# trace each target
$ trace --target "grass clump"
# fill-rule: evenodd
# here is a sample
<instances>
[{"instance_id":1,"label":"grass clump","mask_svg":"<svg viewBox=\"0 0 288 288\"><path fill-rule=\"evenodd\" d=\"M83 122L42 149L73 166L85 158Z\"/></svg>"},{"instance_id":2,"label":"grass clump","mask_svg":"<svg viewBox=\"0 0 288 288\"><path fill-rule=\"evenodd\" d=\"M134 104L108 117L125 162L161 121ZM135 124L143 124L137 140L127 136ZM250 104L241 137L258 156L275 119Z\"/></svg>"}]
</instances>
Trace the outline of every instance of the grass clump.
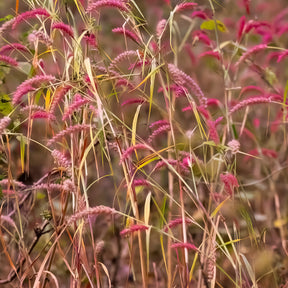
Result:
<instances>
[{"instance_id":1,"label":"grass clump","mask_svg":"<svg viewBox=\"0 0 288 288\"><path fill-rule=\"evenodd\" d=\"M268 1L242 1L238 3L209 1L199 2L98 0L48 1L27 0L10 7L6 3L8 16L1 19L0 76L2 83L0 88L1 178L1 225L0 229L1 253L0 285L7 287L252 287L286 287L288 279L286 270L287 254L286 200L287 138L286 132L288 83L285 69L287 14L284 1L278 1L275 7Z\"/></svg>"}]
</instances>

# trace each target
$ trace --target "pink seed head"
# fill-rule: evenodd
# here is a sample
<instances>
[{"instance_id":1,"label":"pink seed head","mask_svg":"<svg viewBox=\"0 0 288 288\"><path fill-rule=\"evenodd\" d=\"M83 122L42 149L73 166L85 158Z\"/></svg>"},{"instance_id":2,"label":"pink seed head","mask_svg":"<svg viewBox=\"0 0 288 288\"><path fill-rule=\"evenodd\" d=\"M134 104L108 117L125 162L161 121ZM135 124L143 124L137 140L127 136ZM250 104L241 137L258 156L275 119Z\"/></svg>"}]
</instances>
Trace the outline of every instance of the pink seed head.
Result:
<instances>
[{"instance_id":1,"label":"pink seed head","mask_svg":"<svg viewBox=\"0 0 288 288\"><path fill-rule=\"evenodd\" d=\"M74 37L74 33L72 27L62 22L57 22L59 23L54 23L51 28L53 30L59 30L65 33L71 37L72 38Z\"/></svg>"},{"instance_id":2,"label":"pink seed head","mask_svg":"<svg viewBox=\"0 0 288 288\"><path fill-rule=\"evenodd\" d=\"M4 117L0 120L0 135L3 134L3 133L6 128L10 123L11 121L10 117L6 116Z\"/></svg>"},{"instance_id":3,"label":"pink seed head","mask_svg":"<svg viewBox=\"0 0 288 288\"><path fill-rule=\"evenodd\" d=\"M33 10L32 10L24 12L24 13L18 15L15 19L12 26L12 29L15 29L18 24L29 19L34 18L38 16L50 17L50 13L46 10L42 8L38 8Z\"/></svg>"},{"instance_id":4,"label":"pink seed head","mask_svg":"<svg viewBox=\"0 0 288 288\"><path fill-rule=\"evenodd\" d=\"M196 246L194 244L188 243L175 243L170 246L170 247L174 249L178 249L179 248L191 250L196 251L198 250Z\"/></svg>"},{"instance_id":5,"label":"pink seed head","mask_svg":"<svg viewBox=\"0 0 288 288\"><path fill-rule=\"evenodd\" d=\"M233 155L234 154L235 154L239 152L240 146L240 142L238 140L234 139L230 141L229 141L227 145L231 150Z\"/></svg>"},{"instance_id":6,"label":"pink seed head","mask_svg":"<svg viewBox=\"0 0 288 288\"><path fill-rule=\"evenodd\" d=\"M209 17L204 11L198 10L200 11L193 11L191 15L192 18L199 18L205 20L209 19Z\"/></svg>"},{"instance_id":7,"label":"pink seed head","mask_svg":"<svg viewBox=\"0 0 288 288\"><path fill-rule=\"evenodd\" d=\"M5 45L1 47L0 51L0 55L1 54L9 53L10 51L17 50L21 51L26 52L28 51L27 47L19 43L12 43Z\"/></svg>"},{"instance_id":8,"label":"pink seed head","mask_svg":"<svg viewBox=\"0 0 288 288\"><path fill-rule=\"evenodd\" d=\"M233 107L230 109L229 113L230 115L235 112L250 105L266 103L271 103L271 97L261 96L257 97L253 97L248 99L246 99L237 104Z\"/></svg>"},{"instance_id":9,"label":"pink seed head","mask_svg":"<svg viewBox=\"0 0 288 288\"><path fill-rule=\"evenodd\" d=\"M83 106L88 103L89 103L89 100L87 99L81 98L83 97L79 94L75 94L74 97L73 101L69 106L64 113L62 117L62 121L64 121L68 119L74 112L78 110Z\"/></svg>"},{"instance_id":10,"label":"pink seed head","mask_svg":"<svg viewBox=\"0 0 288 288\"><path fill-rule=\"evenodd\" d=\"M15 59L5 55L0 55L0 62L6 63L7 64L11 66L17 67L18 66L18 62Z\"/></svg>"},{"instance_id":11,"label":"pink seed head","mask_svg":"<svg viewBox=\"0 0 288 288\"><path fill-rule=\"evenodd\" d=\"M149 128L154 128L156 126L169 125L169 122L166 120L157 120L159 121L152 122L149 126Z\"/></svg>"},{"instance_id":12,"label":"pink seed head","mask_svg":"<svg viewBox=\"0 0 288 288\"><path fill-rule=\"evenodd\" d=\"M228 194L232 195L234 191L234 189L239 187L238 181L236 177L232 174L230 173L222 174L224 173L220 174L220 180L223 182L224 186L225 189Z\"/></svg>"},{"instance_id":13,"label":"pink seed head","mask_svg":"<svg viewBox=\"0 0 288 288\"><path fill-rule=\"evenodd\" d=\"M52 114L48 112L44 111L38 111L34 112L31 116L31 119L43 119L52 120L56 120L56 117Z\"/></svg>"},{"instance_id":14,"label":"pink seed head","mask_svg":"<svg viewBox=\"0 0 288 288\"><path fill-rule=\"evenodd\" d=\"M148 141L150 144L152 141L157 135L170 131L171 127L170 129L170 124L165 124L167 125L163 125L158 128L155 131L154 129L153 133L149 136Z\"/></svg>"},{"instance_id":15,"label":"pink seed head","mask_svg":"<svg viewBox=\"0 0 288 288\"><path fill-rule=\"evenodd\" d=\"M243 87L240 92L240 96L242 96L244 93L252 91L257 91L262 94L264 94L264 92L265 92L263 88L257 86L251 85L249 86Z\"/></svg>"},{"instance_id":16,"label":"pink seed head","mask_svg":"<svg viewBox=\"0 0 288 288\"><path fill-rule=\"evenodd\" d=\"M111 30L113 31L111 32L115 33L122 34L131 39L135 41L135 42L139 42L139 37L133 32L125 28L121 27L118 27Z\"/></svg>"},{"instance_id":17,"label":"pink seed head","mask_svg":"<svg viewBox=\"0 0 288 288\"><path fill-rule=\"evenodd\" d=\"M265 44L261 44L257 45L246 51L239 59L236 63L235 65L236 67L238 66L248 58L254 54L262 51L267 49L267 45Z\"/></svg>"},{"instance_id":18,"label":"pink seed head","mask_svg":"<svg viewBox=\"0 0 288 288\"><path fill-rule=\"evenodd\" d=\"M247 153L250 155L245 156L244 160L246 161L253 156L261 156L261 155L265 156L269 158L274 158L275 160L278 156L277 152L274 150L265 148L261 148L257 149L258 148L251 150Z\"/></svg>"},{"instance_id":19,"label":"pink seed head","mask_svg":"<svg viewBox=\"0 0 288 288\"><path fill-rule=\"evenodd\" d=\"M123 152L120 160L120 164L131 155L134 151L139 150L146 150L150 148L144 144L137 144L134 146L132 146L128 148L124 151Z\"/></svg>"},{"instance_id":20,"label":"pink seed head","mask_svg":"<svg viewBox=\"0 0 288 288\"><path fill-rule=\"evenodd\" d=\"M169 222L167 226L165 228L165 232L167 232L169 227L170 229L183 224L183 220L182 218L178 218L176 219L175 219ZM194 223L191 221L193 220L188 219L190 218L185 218L184 220L186 224Z\"/></svg>"},{"instance_id":21,"label":"pink seed head","mask_svg":"<svg viewBox=\"0 0 288 288\"><path fill-rule=\"evenodd\" d=\"M145 99L141 99L133 98L128 100L127 100L121 103L121 105L122 107L133 104L141 104L146 102L146 101Z\"/></svg>"},{"instance_id":22,"label":"pink seed head","mask_svg":"<svg viewBox=\"0 0 288 288\"><path fill-rule=\"evenodd\" d=\"M13 97L12 102L13 105L18 104L21 100L23 96L30 92L34 91L35 89L32 85L28 84L29 85L19 85L17 89L14 93Z\"/></svg>"},{"instance_id":23,"label":"pink seed head","mask_svg":"<svg viewBox=\"0 0 288 288\"><path fill-rule=\"evenodd\" d=\"M176 6L175 12L186 11L184 10L193 9L199 4L193 2L185 2L187 3L182 3Z\"/></svg>"},{"instance_id":24,"label":"pink seed head","mask_svg":"<svg viewBox=\"0 0 288 288\"><path fill-rule=\"evenodd\" d=\"M215 142L215 144L219 144L220 142L219 136L217 131L216 129L216 125L215 121L207 120L207 124L209 132L209 138Z\"/></svg>"},{"instance_id":25,"label":"pink seed head","mask_svg":"<svg viewBox=\"0 0 288 288\"><path fill-rule=\"evenodd\" d=\"M87 12L91 12L99 10L101 8L116 8L124 12L129 12L128 6L126 5L125 1L117 0L98 0L100 1L90 3L87 8Z\"/></svg>"},{"instance_id":26,"label":"pink seed head","mask_svg":"<svg viewBox=\"0 0 288 288\"><path fill-rule=\"evenodd\" d=\"M127 235L132 233L135 232L140 231L144 231L149 229L150 228L145 225L134 225L130 226L131 227L125 229L120 232L120 236L127 236Z\"/></svg>"},{"instance_id":27,"label":"pink seed head","mask_svg":"<svg viewBox=\"0 0 288 288\"><path fill-rule=\"evenodd\" d=\"M97 47L98 45L96 40L96 36L93 34L91 34L87 32L83 38L84 39L86 43L92 47Z\"/></svg>"},{"instance_id":28,"label":"pink seed head","mask_svg":"<svg viewBox=\"0 0 288 288\"><path fill-rule=\"evenodd\" d=\"M166 19L162 19L157 23L156 30L156 34L158 38L161 37L161 36L164 31L167 21Z\"/></svg>"},{"instance_id":29,"label":"pink seed head","mask_svg":"<svg viewBox=\"0 0 288 288\"><path fill-rule=\"evenodd\" d=\"M204 43L205 44L209 46L210 46L212 41L210 39L206 33L205 32L200 30L197 30L193 33L194 41L197 40Z\"/></svg>"}]
</instances>

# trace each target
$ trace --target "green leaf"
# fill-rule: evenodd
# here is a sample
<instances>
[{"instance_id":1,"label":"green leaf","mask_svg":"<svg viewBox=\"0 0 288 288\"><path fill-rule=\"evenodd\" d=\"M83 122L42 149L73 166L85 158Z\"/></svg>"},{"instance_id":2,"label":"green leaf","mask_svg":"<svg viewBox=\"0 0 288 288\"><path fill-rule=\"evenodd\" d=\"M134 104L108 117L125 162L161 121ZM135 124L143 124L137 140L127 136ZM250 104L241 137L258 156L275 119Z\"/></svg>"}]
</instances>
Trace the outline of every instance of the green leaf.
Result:
<instances>
[{"instance_id":1,"label":"green leaf","mask_svg":"<svg viewBox=\"0 0 288 288\"><path fill-rule=\"evenodd\" d=\"M201 24L200 29L203 30L215 30L216 22L217 24L217 29L221 32L227 32L228 30L223 22L222 22L218 20L207 20L209 21L205 21Z\"/></svg>"},{"instance_id":2,"label":"green leaf","mask_svg":"<svg viewBox=\"0 0 288 288\"><path fill-rule=\"evenodd\" d=\"M20 142L20 158L21 162L22 172L24 172L25 160L25 148L28 143L28 141L27 137L23 135L20 135L15 138Z\"/></svg>"},{"instance_id":3,"label":"green leaf","mask_svg":"<svg viewBox=\"0 0 288 288\"><path fill-rule=\"evenodd\" d=\"M161 233L160 238L160 242L162 254L163 259L166 271L167 272L168 272L168 268L166 258L165 254L166 256L166 251L164 245L163 236Z\"/></svg>"},{"instance_id":4,"label":"green leaf","mask_svg":"<svg viewBox=\"0 0 288 288\"><path fill-rule=\"evenodd\" d=\"M46 197L45 193L41 192L37 192L36 194L36 198L37 200L41 200L45 198Z\"/></svg>"},{"instance_id":5,"label":"green leaf","mask_svg":"<svg viewBox=\"0 0 288 288\"><path fill-rule=\"evenodd\" d=\"M235 139L238 139L238 135L235 125L236 124L232 124L232 129Z\"/></svg>"},{"instance_id":6,"label":"green leaf","mask_svg":"<svg viewBox=\"0 0 288 288\"><path fill-rule=\"evenodd\" d=\"M246 210L245 208L241 208L240 211L241 215L245 221L246 223L249 235L251 238L252 239L254 240L256 245L257 245L257 239L255 231L253 225L253 223L249 214Z\"/></svg>"},{"instance_id":7,"label":"green leaf","mask_svg":"<svg viewBox=\"0 0 288 288\"><path fill-rule=\"evenodd\" d=\"M211 218L215 217L224 204L229 198L227 198L219 204L211 214Z\"/></svg>"},{"instance_id":8,"label":"green leaf","mask_svg":"<svg viewBox=\"0 0 288 288\"><path fill-rule=\"evenodd\" d=\"M277 77L275 73L270 69L267 67L265 70L265 76L270 85L274 86L275 85L277 81Z\"/></svg>"},{"instance_id":9,"label":"green leaf","mask_svg":"<svg viewBox=\"0 0 288 288\"><path fill-rule=\"evenodd\" d=\"M18 66L20 69L24 74L29 75L31 73L32 65L30 63L26 62L18 62Z\"/></svg>"},{"instance_id":10,"label":"green leaf","mask_svg":"<svg viewBox=\"0 0 288 288\"><path fill-rule=\"evenodd\" d=\"M161 212L164 217L166 210L166 208L167 196L165 196L164 195L163 200L161 207ZM161 227L163 227L163 221L161 221ZM164 219L162 218L161 218L162 220Z\"/></svg>"},{"instance_id":11,"label":"green leaf","mask_svg":"<svg viewBox=\"0 0 288 288\"><path fill-rule=\"evenodd\" d=\"M286 82L283 98L283 102L281 102L285 105L287 97L288 91L288 79Z\"/></svg>"},{"instance_id":12,"label":"green leaf","mask_svg":"<svg viewBox=\"0 0 288 288\"><path fill-rule=\"evenodd\" d=\"M161 157L157 156L152 158L147 157L138 162L137 167L138 165L137 170L139 170L143 168L143 167L156 160L161 159L159 158ZM149 160L146 161L142 161L146 159L147 159Z\"/></svg>"},{"instance_id":13,"label":"green leaf","mask_svg":"<svg viewBox=\"0 0 288 288\"><path fill-rule=\"evenodd\" d=\"M10 14L2 18L0 18L0 22L12 20L10 19L14 18L13 15Z\"/></svg>"},{"instance_id":14,"label":"green leaf","mask_svg":"<svg viewBox=\"0 0 288 288\"><path fill-rule=\"evenodd\" d=\"M7 94L4 94L0 95L0 113L4 115L5 116L7 116L11 112L13 108L11 104L11 100L9 96Z\"/></svg>"},{"instance_id":15,"label":"green leaf","mask_svg":"<svg viewBox=\"0 0 288 288\"><path fill-rule=\"evenodd\" d=\"M42 90L41 89L36 93L35 97L35 101L36 105L39 103L40 98L42 94Z\"/></svg>"}]
</instances>

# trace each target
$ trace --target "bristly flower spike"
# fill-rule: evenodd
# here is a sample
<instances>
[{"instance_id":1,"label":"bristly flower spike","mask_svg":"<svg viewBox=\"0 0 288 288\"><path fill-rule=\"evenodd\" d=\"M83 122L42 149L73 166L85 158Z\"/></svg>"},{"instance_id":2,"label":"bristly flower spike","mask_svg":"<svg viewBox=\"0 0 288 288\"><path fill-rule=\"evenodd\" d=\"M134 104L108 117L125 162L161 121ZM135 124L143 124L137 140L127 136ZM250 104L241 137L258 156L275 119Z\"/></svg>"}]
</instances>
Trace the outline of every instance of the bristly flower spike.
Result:
<instances>
[{"instance_id":1,"label":"bristly flower spike","mask_svg":"<svg viewBox=\"0 0 288 288\"><path fill-rule=\"evenodd\" d=\"M74 33L72 27L62 22L57 22L59 23L54 23L51 28L53 30L59 30L65 33L71 37L72 38L74 37Z\"/></svg>"},{"instance_id":2,"label":"bristly flower spike","mask_svg":"<svg viewBox=\"0 0 288 288\"><path fill-rule=\"evenodd\" d=\"M73 101L71 105L70 104L67 110L66 110L62 117L62 121L68 120L67 119L68 117L72 115L74 111L78 110L84 105L90 102L88 99L84 99L80 94L75 94L74 97Z\"/></svg>"},{"instance_id":3,"label":"bristly flower spike","mask_svg":"<svg viewBox=\"0 0 288 288\"><path fill-rule=\"evenodd\" d=\"M58 150L54 149L51 154L54 159L58 162L58 164L66 168L71 168L71 160L68 159L63 153Z\"/></svg>"},{"instance_id":4,"label":"bristly flower spike","mask_svg":"<svg viewBox=\"0 0 288 288\"><path fill-rule=\"evenodd\" d=\"M219 144L220 141L218 133L216 127L216 121L207 120L207 123L209 131L209 138L215 142L215 144Z\"/></svg>"},{"instance_id":5,"label":"bristly flower spike","mask_svg":"<svg viewBox=\"0 0 288 288\"><path fill-rule=\"evenodd\" d=\"M246 11L247 14L250 15L250 4L251 0L243 0L243 3L245 7Z\"/></svg>"},{"instance_id":6,"label":"bristly flower spike","mask_svg":"<svg viewBox=\"0 0 288 288\"><path fill-rule=\"evenodd\" d=\"M150 144L154 138L158 135L168 131L170 131L171 127L170 128L170 124L163 124L165 125L161 125L160 127L153 131L153 133L149 136L148 141Z\"/></svg>"},{"instance_id":7,"label":"bristly flower spike","mask_svg":"<svg viewBox=\"0 0 288 288\"><path fill-rule=\"evenodd\" d=\"M26 106L25 106L22 108L20 110L21 113L26 113L32 111L34 112L37 111L45 112L47 110L43 107L38 105L28 105Z\"/></svg>"},{"instance_id":8,"label":"bristly flower spike","mask_svg":"<svg viewBox=\"0 0 288 288\"><path fill-rule=\"evenodd\" d=\"M233 106L229 112L230 115L235 112L250 105L266 103L271 103L271 97L261 96L257 97L246 99L237 104L234 107Z\"/></svg>"},{"instance_id":9,"label":"bristly flower spike","mask_svg":"<svg viewBox=\"0 0 288 288\"><path fill-rule=\"evenodd\" d=\"M198 30L193 33L194 41L200 41L207 45L207 46L211 46L211 42L212 42L206 33L200 30Z\"/></svg>"},{"instance_id":10,"label":"bristly flower spike","mask_svg":"<svg viewBox=\"0 0 288 288\"><path fill-rule=\"evenodd\" d=\"M196 251L198 250L196 246L193 244L189 243L185 243L181 242L182 243L175 243L170 246L170 247L174 249L183 248Z\"/></svg>"},{"instance_id":11,"label":"bristly flower spike","mask_svg":"<svg viewBox=\"0 0 288 288\"><path fill-rule=\"evenodd\" d=\"M20 85L15 92L13 96L12 103L13 105L18 104L21 100L23 96L30 92L34 91L36 89L31 85L24 85L23 87L19 87L22 85Z\"/></svg>"},{"instance_id":12,"label":"bristly flower spike","mask_svg":"<svg viewBox=\"0 0 288 288\"><path fill-rule=\"evenodd\" d=\"M179 69L173 64L168 64L168 69L172 79L177 85L181 86L186 85L186 87L189 87L198 98L201 105L203 105L206 109L207 105L207 99L197 83L189 76L185 73Z\"/></svg>"},{"instance_id":13,"label":"bristly flower spike","mask_svg":"<svg viewBox=\"0 0 288 288\"><path fill-rule=\"evenodd\" d=\"M89 208L85 210L80 211L74 214L69 218L67 220L67 224L69 225L80 219L86 218L90 216L99 215L99 214L112 215L116 213L116 210L107 206L100 205L95 207Z\"/></svg>"},{"instance_id":14,"label":"bristly flower spike","mask_svg":"<svg viewBox=\"0 0 288 288\"><path fill-rule=\"evenodd\" d=\"M258 148L251 150L246 154L250 154L245 156L244 161L246 161L252 157L253 156L258 156L262 154L264 156L269 157L267 158L272 158L276 159L278 156L277 152L273 150L265 148L256 149Z\"/></svg>"},{"instance_id":15,"label":"bristly flower spike","mask_svg":"<svg viewBox=\"0 0 288 288\"><path fill-rule=\"evenodd\" d=\"M163 33L167 23L167 20L166 19L162 19L157 23L156 30L156 34L159 39Z\"/></svg>"},{"instance_id":16,"label":"bristly flower spike","mask_svg":"<svg viewBox=\"0 0 288 288\"><path fill-rule=\"evenodd\" d=\"M34 86L38 87L39 86L43 83L49 82L53 82L56 80L54 76L50 75L38 75L34 77L26 80L19 85L14 93L12 102L14 105L19 103L22 97L23 96L29 92L35 90Z\"/></svg>"},{"instance_id":17,"label":"bristly flower spike","mask_svg":"<svg viewBox=\"0 0 288 288\"><path fill-rule=\"evenodd\" d=\"M5 55L0 55L0 62L3 62L11 66L17 67L18 66L18 62L13 58Z\"/></svg>"},{"instance_id":18,"label":"bristly flower spike","mask_svg":"<svg viewBox=\"0 0 288 288\"><path fill-rule=\"evenodd\" d=\"M239 43L243 34L244 29L246 21L246 17L244 15L240 18L239 23L238 34L237 39Z\"/></svg>"},{"instance_id":19,"label":"bristly flower spike","mask_svg":"<svg viewBox=\"0 0 288 288\"><path fill-rule=\"evenodd\" d=\"M135 57L138 56L137 52L133 50L128 50L118 55L111 63L108 68L109 71L112 72L116 72L113 70L115 70L118 64L124 60L126 60L133 56Z\"/></svg>"},{"instance_id":20,"label":"bristly flower spike","mask_svg":"<svg viewBox=\"0 0 288 288\"><path fill-rule=\"evenodd\" d=\"M133 187L144 186L150 186L150 184L147 180L143 179L134 179L132 185Z\"/></svg>"},{"instance_id":21,"label":"bristly flower spike","mask_svg":"<svg viewBox=\"0 0 288 288\"><path fill-rule=\"evenodd\" d=\"M237 179L233 174L229 173L223 174L224 173L220 174L220 178L224 185L226 192L231 195L233 194L235 188L238 188L239 186Z\"/></svg>"},{"instance_id":22,"label":"bristly flower spike","mask_svg":"<svg viewBox=\"0 0 288 288\"><path fill-rule=\"evenodd\" d=\"M240 65L241 63L252 55L256 53L264 50L267 49L267 45L265 44L259 44L261 45L257 45L250 49L245 52L239 59L235 65L236 67Z\"/></svg>"},{"instance_id":23,"label":"bristly flower spike","mask_svg":"<svg viewBox=\"0 0 288 288\"><path fill-rule=\"evenodd\" d=\"M91 12L96 11L101 8L107 8L111 7L112 8L116 8L124 12L129 12L129 10L125 2L126 1L116 0L99 0L99 1L92 3L89 4L87 8L87 12Z\"/></svg>"},{"instance_id":24,"label":"bristly flower spike","mask_svg":"<svg viewBox=\"0 0 288 288\"><path fill-rule=\"evenodd\" d=\"M218 51L208 51L201 53L198 57L200 58L208 56L210 57L217 58L215 59L220 60L220 55Z\"/></svg>"},{"instance_id":25,"label":"bristly flower spike","mask_svg":"<svg viewBox=\"0 0 288 288\"><path fill-rule=\"evenodd\" d=\"M166 120L160 120L156 121L150 124L149 127L150 128L154 128L156 126L169 125L169 122Z\"/></svg>"},{"instance_id":26,"label":"bristly flower spike","mask_svg":"<svg viewBox=\"0 0 288 288\"><path fill-rule=\"evenodd\" d=\"M185 2L187 3L182 3L176 6L175 8L175 12L185 11L186 10L196 8L194 7L198 6L198 4L193 2Z\"/></svg>"},{"instance_id":27,"label":"bristly flower spike","mask_svg":"<svg viewBox=\"0 0 288 288\"><path fill-rule=\"evenodd\" d=\"M29 51L27 47L19 43L12 43L5 45L1 47L0 52L0 54L4 54L14 50L17 50L25 52Z\"/></svg>"},{"instance_id":28,"label":"bristly flower spike","mask_svg":"<svg viewBox=\"0 0 288 288\"><path fill-rule=\"evenodd\" d=\"M52 120L52 121L56 120L56 117L52 114L46 111L37 111L35 112L31 115L31 119L43 119Z\"/></svg>"},{"instance_id":29,"label":"bristly flower spike","mask_svg":"<svg viewBox=\"0 0 288 288\"><path fill-rule=\"evenodd\" d=\"M133 98L128 100L127 100L121 103L121 105L122 107L133 104L142 104L146 102L148 102L144 99Z\"/></svg>"},{"instance_id":30,"label":"bristly flower spike","mask_svg":"<svg viewBox=\"0 0 288 288\"><path fill-rule=\"evenodd\" d=\"M209 19L209 17L204 11L198 10L200 11L196 11L192 12L191 17L194 18L199 18L205 20Z\"/></svg>"},{"instance_id":31,"label":"bristly flower spike","mask_svg":"<svg viewBox=\"0 0 288 288\"><path fill-rule=\"evenodd\" d=\"M234 155L238 153L240 148L240 142L238 140L234 139L230 141L227 144L227 145Z\"/></svg>"},{"instance_id":32,"label":"bristly flower spike","mask_svg":"<svg viewBox=\"0 0 288 288\"><path fill-rule=\"evenodd\" d=\"M132 146L127 149L123 152L120 160L120 164L126 159L136 150L142 150L146 149L146 150L150 148L144 144L137 144L134 146Z\"/></svg>"},{"instance_id":33,"label":"bristly flower spike","mask_svg":"<svg viewBox=\"0 0 288 288\"><path fill-rule=\"evenodd\" d=\"M249 33L252 29L256 29L260 27L266 27L270 28L271 27L270 23L269 23L265 21L259 21L253 20L249 20L245 25L243 32L244 34Z\"/></svg>"},{"instance_id":34,"label":"bristly flower spike","mask_svg":"<svg viewBox=\"0 0 288 288\"><path fill-rule=\"evenodd\" d=\"M120 232L120 236L125 236L132 233L138 231L142 231L147 230L150 228L145 225L133 225L131 226L130 227L125 229Z\"/></svg>"},{"instance_id":35,"label":"bristly flower spike","mask_svg":"<svg viewBox=\"0 0 288 288\"><path fill-rule=\"evenodd\" d=\"M170 229L176 226L183 224L183 220L182 218L178 218L176 219L175 219L169 222L167 226L165 227L164 231L167 232L169 227ZM185 218L184 220L186 224L194 223L191 221L193 220L188 219L190 218Z\"/></svg>"},{"instance_id":36,"label":"bristly flower spike","mask_svg":"<svg viewBox=\"0 0 288 288\"><path fill-rule=\"evenodd\" d=\"M4 117L0 120L0 135L3 134L3 133L6 128L10 123L11 121L10 117L6 116Z\"/></svg>"},{"instance_id":37,"label":"bristly flower spike","mask_svg":"<svg viewBox=\"0 0 288 288\"><path fill-rule=\"evenodd\" d=\"M243 87L240 92L240 95L238 96L242 96L245 93L251 91L257 91L262 94L264 94L264 92L265 92L263 88L257 86L251 85L249 86Z\"/></svg>"},{"instance_id":38,"label":"bristly flower spike","mask_svg":"<svg viewBox=\"0 0 288 288\"><path fill-rule=\"evenodd\" d=\"M284 58L288 56L288 50L286 50L280 53L279 54L279 55L277 59L277 63L281 62Z\"/></svg>"},{"instance_id":39,"label":"bristly flower spike","mask_svg":"<svg viewBox=\"0 0 288 288\"><path fill-rule=\"evenodd\" d=\"M72 89L72 86L68 84L66 84L62 86L55 91L50 108L50 112L53 113L54 113L57 106L65 95L67 94L70 89Z\"/></svg>"},{"instance_id":40,"label":"bristly flower spike","mask_svg":"<svg viewBox=\"0 0 288 288\"><path fill-rule=\"evenodd\" d=\"M5 22L0 28L0 35L7 29L14 24L16 18L14 18L10 19L11 20Z\"/></svg>"},{"instance_id":41,"label":"bristly flower spike","mask_svg":"<svg viewBox=\"0 0 288 288\"><path fill-rule=\"evenodd\" d=\"M31 18L36 18L34 17L39 16L50 17L50 13L46 10L42 8L39 8L29 11L23 13L18 15L15 19L12 26L12 29L15 29L18 24L22 22Z\"/></svg>"},{"instance_id":42,"label":"bristly flower spike","mask_svg":"<svg viewBox=\"0 0 288 288\"><path fill-rule=\"evenodd\" d=\"M138 43L139 41L139 37L133 32L125 28L121 27L119 27L112 29L112 32L115 33L122 34L133 40Z\"/></svg>"},{"instance_id":43,"label":"bristly flower spike","mask_svg":"<svg viewBox=\"0 0 288 288\"><path fill-rule=\"evenodd\" d=\"M52 138L48 141L47 145L49 146L55 143L67 135L69 135L72 133L76 133L89 130L94 128L95 127L88 124L76 124L76 125L68 127L67 129L63 130L57 134Z\"/></svg>"}]
</instances>

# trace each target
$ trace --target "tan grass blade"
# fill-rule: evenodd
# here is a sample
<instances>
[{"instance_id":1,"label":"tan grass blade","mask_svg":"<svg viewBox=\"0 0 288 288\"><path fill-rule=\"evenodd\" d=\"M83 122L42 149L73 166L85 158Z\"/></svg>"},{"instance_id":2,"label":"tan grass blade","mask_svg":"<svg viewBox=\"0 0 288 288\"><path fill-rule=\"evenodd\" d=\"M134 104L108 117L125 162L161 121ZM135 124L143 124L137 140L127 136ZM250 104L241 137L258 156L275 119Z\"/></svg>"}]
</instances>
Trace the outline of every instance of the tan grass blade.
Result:
<instances>
[{"instance_id":1,"label":"tan grass blade","mask_svg":"<svg viewBox=\"0 0 288 288\"><path fill-rule=\"evenodd\" d=\"M134 116L132 126L132 134L131 145L134 146L136 145L136 137L137 123L140 111L142 105L138 105L137 109Z\"/></svg>"}]
</instances>

